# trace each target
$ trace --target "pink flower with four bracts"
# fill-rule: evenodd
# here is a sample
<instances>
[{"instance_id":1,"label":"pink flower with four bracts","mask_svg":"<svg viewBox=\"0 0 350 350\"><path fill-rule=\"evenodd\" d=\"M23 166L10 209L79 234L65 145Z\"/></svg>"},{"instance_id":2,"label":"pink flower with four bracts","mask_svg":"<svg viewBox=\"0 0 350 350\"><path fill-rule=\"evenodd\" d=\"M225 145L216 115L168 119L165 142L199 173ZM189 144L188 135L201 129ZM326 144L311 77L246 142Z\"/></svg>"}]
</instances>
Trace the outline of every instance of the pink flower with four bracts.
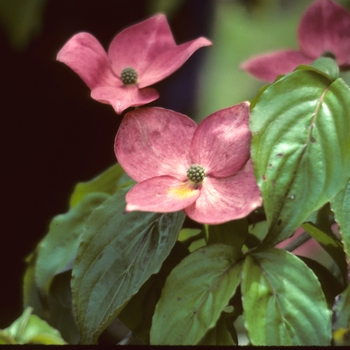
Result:
<instances>
[{"instance_id":1,"label":"pink flower with four bracts","mask_svg":"<svg viewBox=\"0 0 350 350\"><path fill-rule=\"evenodd\" d=\"M286 74L295 69L298 65L305 64L309 64L321 56L327 56L335 58L341 70L346 70L350 68L350 14L346 9L330 0L317 0L310 6L304 14L300 22L298 29L298 41L300 50L282 50L254 57L242 63L240 67L258 79L268 82L274 81L277 76L281 74Z\"/></svg>"},{"instance_id":2,"label":"pink flower with four bracts","mask_svg":"<svg viewBox=\"0 0 350 350\"><path fill-rule=\"evenodd\" d=\"M261 205L262 201L253 171L253 166L250 156L250 147L251 133L248 126L249 114L249 102L245 102L214 113L205 119L197 126L193 120L182 114L161 108L144 108L127 113L122 121L115 140L115 151L117 159L127 174L138 182L126 195L126 211L175 212L183 209L188 216L197 222L209 224L217 224L244 217Z\"/></svg>"},{"instance_id":3,"label":"pink flower with four bracts","mask_svg":"<svg viewBox=\"0 0 350 350\"><path fill-rule=\"evenodd\" d=\"M176 45L166 18L163 14L158 14L144 21L125 29L115 37L109 47L107 54L96 38L90 34L84 32L76 34L62 47L57 56L57 60L66 64L79 75L91 90L91 97L100 102L112 105L117 114L121 114L127 107L144 105L157 99L159 95L155 89L147 87L162 80L167 77L183 65L188 58L199 48L212 45L210 41L203 37L185 43L180 45Z\"/></svg>"}]
</instances>

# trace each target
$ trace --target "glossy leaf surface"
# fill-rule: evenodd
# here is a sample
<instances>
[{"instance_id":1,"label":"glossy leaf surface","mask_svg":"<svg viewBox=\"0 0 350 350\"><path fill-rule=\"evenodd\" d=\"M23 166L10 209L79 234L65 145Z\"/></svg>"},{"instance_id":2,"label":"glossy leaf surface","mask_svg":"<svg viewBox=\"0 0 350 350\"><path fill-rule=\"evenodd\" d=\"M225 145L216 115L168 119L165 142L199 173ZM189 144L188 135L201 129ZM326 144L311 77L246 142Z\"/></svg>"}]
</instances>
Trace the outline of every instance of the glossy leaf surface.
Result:
<instances>
[{"instance_id":1,"label":"glossy leaf surface","mask_svg":"<svg viewBox=\"0 0 350 350\"><path fill-rule=\"evenodd\" d=\"M214 328L221 312L228 303L240 282L240 276L242 264L240 257L231 246L220 244L213 244L196 250L178 264L172 271L167 279L153 317L150 340L152 345L195 345L201 340L209 329Z\"/></svg>"},{"instance_id":2,"label":"glossy leaf surface","mask_svg":"<svg viewBox=\"0 0 350 350\"><path fill-rule=\"evenodd\" d=\"M303 66L288 75L281 77L272 84L261 90L260 94L256 99L251 113L252 155L255 167L255 173L264 201L264 206L269 226L269 230L262 245L261 249L273 246L292 234L301 223L312 213L336 195L346 184L350 168L350 98L349 88L340 77L334 80L334 69L330 66L326 70L323 63L316 68ZM332 77L328 76L326 72L332 72ZM323 66L324 72L318 72Z\"/></svg>"},{"instance_id":3,"label":"glossy leaf surface","mask_svg":"<svg viewBox=\"0 0 350 350\"><path fill-rule=\"evenodd\" d=\"M119 190L92 213L87 223L85 233L80 244L74 266L72 279L73 301L81 334L81 342L86 343L95 342L98 336L118 314L127 301L135 294L151 275L158 272L163 262L170 252L176 241L185 217L183 212L164 214L137 212L125 213L125 195L128 188Z\"/></svg>"},{"instance_id":4,"label":"glossy leaf surface","mask_svg":"<svg viewBox=\"0 0 350 350\"><path fill-rule=\"evenodd\" d=\"M331 315L319 282L316 276L302 261L292 254L283 250L272 248L263 252L247 256L244 265L242 276L242 293L245 325L247 329L249 338L253 345L267 345L271 346L292 345L330 345L331 337Z\"/></svg>"}]
</instances>

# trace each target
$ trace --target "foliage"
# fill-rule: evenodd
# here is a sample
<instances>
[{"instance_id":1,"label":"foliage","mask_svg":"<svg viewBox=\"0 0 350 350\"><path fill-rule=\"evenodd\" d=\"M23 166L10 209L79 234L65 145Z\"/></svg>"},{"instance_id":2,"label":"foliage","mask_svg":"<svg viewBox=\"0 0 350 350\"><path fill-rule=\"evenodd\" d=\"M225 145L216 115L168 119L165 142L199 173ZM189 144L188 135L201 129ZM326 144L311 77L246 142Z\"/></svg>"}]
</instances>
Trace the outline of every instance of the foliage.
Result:
<instances>
[{"instance_id":1,"label":"foliage","mask_svg":"<svg viewBox=\"0 0 350 350\"><path fill-rule=\"evenodd\" d=\"M188 117L167 111L172 122L159 121L166 110L143 107L126 115L116 138L123 151L120 162L126 164L125 171L120 164L116 164L90 181L77 184L70 199L68 211L53 218L47 234L28 258L23 290L25 311L22 316L9 327L0 331L0 343L13 344L35 343L46 344L97 344L106 334L120 344L182 345L240 345L235 322L242 317L248 341L253 345L281 346L288 345L349 345L350 323L349 253L350 245L350 134L350 89L341 77L336 59L321 56L309 65L300 65L288 74L280 75L271 83L262 87L251 101L243 103L248 127L244 128L246 145L227 142L243 132L229 119L241 116L240 109L234 106L225 110L225 117L229 122L208 123L217 112L202 122L205 127L198 128ZM243 199L234 196L231 187L221 196L215 186L204 191L212 176L220 185L220 191L231 185L232 176L241 175L237 193L249 193L253 185L240 167L246 163L248 158L255 188L254 199L245 194ZM135 188L141 188L135 197L137 201L155 203L155 212L137 211L128 201ZM201 195L213 206L210 212L203 206L201 216L189 215L201 205L194 203ZM219 211L239 212L247 204L242 214L231 216L226 220L211 221L209 216L215 216ZM204 172L197 178L182 173L191 162ZM314 247L319 247L328 259L314 260ZM325 5L332 9L331 0L317 0L313 8ZM247 153L242 164L229 158L237 154ZM179 129L181 124L181 137L174 132L173 137L161 138ZM167 182L181 184L175 189L163 184ZM311 243L305 254L301 249L304 242ZM204 136L213 135L204 148ZM168 29L165 17L161 17L162 27ZM186 203L173 210L175 201ZM180 150L191 147L189 156ZM91 79L88 65L84 73ZM184 130L190 135L185 143ZM203 161L209 170L205 174Z\"/></svg>"}]
</instances>

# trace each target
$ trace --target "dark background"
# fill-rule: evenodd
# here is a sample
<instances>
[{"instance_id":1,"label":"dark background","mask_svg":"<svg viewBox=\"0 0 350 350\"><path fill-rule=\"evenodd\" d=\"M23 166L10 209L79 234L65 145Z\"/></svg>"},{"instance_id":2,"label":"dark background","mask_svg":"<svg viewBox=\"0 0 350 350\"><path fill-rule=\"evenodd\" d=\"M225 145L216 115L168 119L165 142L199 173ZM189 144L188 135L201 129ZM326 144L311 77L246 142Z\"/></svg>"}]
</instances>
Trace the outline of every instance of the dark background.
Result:
<instances>
[{"instance_id":1,"label":"dark background","mask_svg":"<svg viewBox=\"0 0 350 350\"><path fill-rule=\"evenodd\" d=\"M40 32L31 38L27 45L19 49L10 44L8 32L1 25L0 30L1 64L0 69L1 136L0 140L2 197L1 204L1 224L0 281L0 329L8 327L22 312L22 279L25 269L25 257L29 255L47 232L49 223L53 216L67 211L69 196L77 182L89 180L116 162L113 147L115 135L122 117L115 114L111 106L98 103L89 97L90 91L75 73L63 64L55 60L57 52L71 36L80 31L87 31L94 35L106 49L113 38L120 30L154 14L147 11L147 0L51 0L45 2ZM162 97L152 104L169 108L188 115L192 114L197 72L206 49L201 49L193 55L180 70L156 86ZM178 0L180 4L169 21L176 41L180 43L202 36L210 37L210 33L214 4L212 0ZM10 2L15 0L0 0Z\"/></svg>"}]
</instances>

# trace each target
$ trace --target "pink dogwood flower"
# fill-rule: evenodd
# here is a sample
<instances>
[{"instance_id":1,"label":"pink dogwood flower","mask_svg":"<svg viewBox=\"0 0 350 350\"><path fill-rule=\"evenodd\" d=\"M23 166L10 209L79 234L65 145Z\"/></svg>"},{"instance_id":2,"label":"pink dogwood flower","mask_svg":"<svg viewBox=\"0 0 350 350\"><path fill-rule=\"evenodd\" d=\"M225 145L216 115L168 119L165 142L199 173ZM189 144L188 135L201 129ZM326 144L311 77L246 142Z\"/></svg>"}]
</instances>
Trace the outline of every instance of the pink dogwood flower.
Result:
<instances>
[{"instance_id":1,"label":"pink dogwood flower","mask_svg":"<svg viewBox=\"0 0 350 350\"><path fill-rule=\"evenodd\" d=\"M197 126L193 120L182 114L161 108L144 108L132 111L126 114L120 126L115 141L115 153L119 162L127 174L138 182L126 195L126 211L175 212L183 209L188 216L197 222L209 224L217 224L244 217L261 205L262 201L254 175L252 161L250 157L250 146L251 134L248 126L249 116L249 102L242 103L216 112L207 117Z\"/></svg>"},{"instance_id":2,"label":"pink dogwood flower","mask_svg":"<svg viewBox=\"0 0 350 350\"><path fill-rule=\"evenodd\" d=\"M157 99L159 95L155 89L147 87L162 80L181 67L190 56L200 47L213 45L210 41L203 37L190 41L180 45L176 45L166 18L164 14L158 14L144 21L127 28L118 34L111 43L107 53L95 37L88 33L84 32L76 34L62 47L57 56L57 60L63 62L77 73L91 90L91 97L100 102L112 105L117 114L121 114L127 107L144 105Z\"/></svg>"},{"instance_id":3,"label":"pink dogwood flower","mask_svg":"<svg viewBox=\"0 0 350 350\"><path fill-rule=\"evenodd\" d=\"M298 65L305 64L309 64L321 56L326 56L335 58L341 70L346 70L350 68L350 14L346 9L330 0L316 0L305 12L299 24L298 31L298 41L300 50L281 50L254 57L242 63L240 67L256 78L268 82L272 82L279 74L286 74L295 69Z\"/></svg>"}]
</instances>

